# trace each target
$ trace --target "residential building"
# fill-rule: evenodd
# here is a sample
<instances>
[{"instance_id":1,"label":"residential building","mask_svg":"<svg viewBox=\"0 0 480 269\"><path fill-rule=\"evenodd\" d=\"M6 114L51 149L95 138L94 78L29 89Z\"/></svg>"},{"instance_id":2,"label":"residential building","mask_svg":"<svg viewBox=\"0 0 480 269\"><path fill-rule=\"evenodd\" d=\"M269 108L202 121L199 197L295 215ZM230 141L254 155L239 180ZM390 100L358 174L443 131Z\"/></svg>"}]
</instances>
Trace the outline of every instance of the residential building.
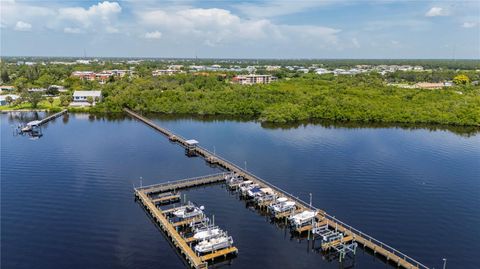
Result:
<instances>
[{"instance_id":1,"label":"residential building","mask_svg":"<svg viewBox=\"0 0 480 269\"><path fill-rule=\"evenodd\" d=\"M184 73L178 69L167 69L165 70L156 70L152 71L152 76L171 75L179 73Z\"/></svg>"},{"instance_id":2,"label":"residential building","mask_svg":"<svg viewBox=\"0 0 480 269\"><path fill-rule=\"evenodd\" d=\"M268 84L272 82L277 80L277 78L273 76L269 75L259 75L251 74L249 75L240 75L236 76L233 78L233 82L236 83L244 85L261 84Z\"/></svg>"},{"instance_id":3,"label":"residential building","mask_svg":"<svg viewBox=\"0 0 480 269\"><path fill-rule=\"evenodd\" d=\"M11 94L6 94L8 95L0 95L0 106L8 105L7 104L7 97L10 97L12 100L13 101L17 100L20 96Z\"/></svg>"},{"instance_id":4,"label":"residential building","mask_svg":"<svg viewBox=\"0 0 480 269\"><path fill-rule=\"evenodd\" d=\"M0 87L0 91L11 92L9 91L14 91L15 89L15 87L13 86L3 85L1 86Z\"/></svg>"},{"instance_id":5,"label":"residential building","mask_svg":"<svg viewBox=\"0 0 480 269\"><path fill-rule=\"evenodd\" d=\"M91 71L74 71L72 74L73 77L77 77L83 80L94 81L96 79L96 75L95 72Z\"/></svg>"},{"instance_id":6,"label":"residential building","mask_svg":"<svg viewBox=\"0 0 480 269\"><path fill-rule=\"evenodd\" d=\"M94 105L102 100L102 96L101 91L75 91L73 95L73 102L69 104L71 105L69 106L90 106L90 104L88 101L90 96L93 100L92 106L93 105Z\"/></svg>"}]
</instances>

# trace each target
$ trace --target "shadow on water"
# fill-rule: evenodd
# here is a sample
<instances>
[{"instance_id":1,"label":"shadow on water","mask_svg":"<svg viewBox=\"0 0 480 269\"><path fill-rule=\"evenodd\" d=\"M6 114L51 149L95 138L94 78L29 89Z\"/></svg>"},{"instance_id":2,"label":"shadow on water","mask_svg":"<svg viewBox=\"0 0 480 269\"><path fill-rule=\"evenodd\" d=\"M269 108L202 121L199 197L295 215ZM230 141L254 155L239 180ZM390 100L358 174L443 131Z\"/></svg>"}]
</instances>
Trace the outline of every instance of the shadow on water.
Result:
<instances>
[{"instance_id":1,"label":"shadow on water","mask_svg":"<svg viewBox=\"0 0 480 269\"><path fill-rule=\"evenodd\" d=\"M291 129L295 129L312 125L323 126L321 127L336 129L363 129L370 128L374 129L389 128L398 128L406 130L417 130L440 131L448 131L461 136L468 137L474 136L480 133L480 127L474 126L447 125L437 124L413 123L396 123L374 122L348 121L323 120L317 119L315 120L299 121L288 123L278 123L260 122L261 127L267 129L281 129L286 130ZM158 119L164 121L191 120L206 122L232 121L237 122L259 122L250 116L235 116L215 115L217 116L205 115L201 116L197 115L177 115L154 113L145 113L146 116L151 119ZM108 117L122 117L118 115L111 115Z\"/></svg>"},{"instance_id":2,"label":"shadow on water","mask_svg":"<svg viewBox=\"0 0 480 269\"><path fill-rule=\"evenodd\" d=\"M477 135L480 131L480 127L474 126L448 125L419 123L393 123L377 122L345 121L323 120L318 119L303 121L299 121L287 123L280 123L260 122L249 116L208 115L190 115L186 114L178 115L156 113L144 113L144 115L151 119L156 119L164 121L193 120L203 122L220 122L224 121L243 122L259 122L262 128L269 129L280 129L284 130L302 128L312 125L332 129L370 129L397 128L407 130L448 131L457 135L465 137L469 137ZM87 119L92 122L95 121L102 121L106 120L110 122L117 122L134 119L123 113L75 113L75 117ZM10 112L8 118L9 122L21 121L26 122L40 119L48 114L41 112ZM62 117L63 123L68 123L69 117L69 112Z\"/></svg>"}]
</instances>

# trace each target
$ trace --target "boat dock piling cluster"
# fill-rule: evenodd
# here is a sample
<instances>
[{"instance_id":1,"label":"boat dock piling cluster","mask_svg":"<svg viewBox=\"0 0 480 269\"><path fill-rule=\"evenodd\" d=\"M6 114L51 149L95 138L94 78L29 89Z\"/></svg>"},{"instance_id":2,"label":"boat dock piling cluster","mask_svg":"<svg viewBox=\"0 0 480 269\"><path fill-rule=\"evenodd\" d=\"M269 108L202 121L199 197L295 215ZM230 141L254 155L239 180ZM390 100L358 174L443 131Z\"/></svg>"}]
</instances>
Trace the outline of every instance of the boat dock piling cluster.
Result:
<instances>
[{"instance_id":1,"label":"boat dock piling cluster","mask_svg":"<svg viewBox=\"0 0 480 269\"><path fill-rule=\"evenodd\" d=\"M221 173L207 176L135 188L135 195L138 200L161 228L174 245L185 258L189 265L194 268L207 268L208 262L220 258L225 258L238 254L238 249L233 246L233 238L225 231L215 225L213 217L212 221L205 215L203 206L198 206L191 202L187 202L183 205L166 209L161 207L181 202L181 195L178 190L191 187L223 181L227 173Z\"/></svg>"},{"instance_id":2,"label":"boat dock piling cluster","mask_svg":"<svg viewBox=\"0 0 480 269\"><path fill-rule=\"evenodd\" d=\"M233 173L225 176L225 182L229 189L238 193L243 198L253 202L258 209L262 210L266 210L271 217L277 220L284 219L286 224L288 224L292 232L299 234L308 232L308 239L314 240L312 247L315 247L315 241L319 240L321 243L321 250L325 252L332 251L337 251L340 261L345 259L348 253L355 255L357 244L352 236L348 236L329 226L322 212L305 209L297 206L295 202L285 197L268 187L264 188Z\"/></svg>"},{"instance_id":3,"label":"boat dock piling cluster","mask_svg":"<svg viewBox=\"0 0 480 269\"><path fill-rule=\"evenodd\" d=\"M339 259L344 259L347 253L355 253L356 247L360 245L385 259L389 263L398 267L409 269L429 269L428 267L403 253L339 220L322 210L317 208L293 195L214 153L198 145L198 141L192 139L188 140L168 130L157 125L148 119L126 108L126 113L151 127L169 138L172 142L180 145L185 148L187 156L201 156L209 163L230 172L222 175L201 177L194 179L181 180L175 183L167 183L149 186L152 188L157 188L169 191L181 188L217 182L226 181L229 187L238 190L241 194L254 200L259 207L266 208L275 219L283 219L291 225L293 230L299 233L306 232L314 238L320 238L322 243L322 250L336 250L340 255ZM143 191L136 189L136 194L143 202L142 195ZM152 204L150 200L142 203ZM315 217L311 217L313 211ZM183 238L182 242L187 244Z\"/></svg>"}]
</instances>

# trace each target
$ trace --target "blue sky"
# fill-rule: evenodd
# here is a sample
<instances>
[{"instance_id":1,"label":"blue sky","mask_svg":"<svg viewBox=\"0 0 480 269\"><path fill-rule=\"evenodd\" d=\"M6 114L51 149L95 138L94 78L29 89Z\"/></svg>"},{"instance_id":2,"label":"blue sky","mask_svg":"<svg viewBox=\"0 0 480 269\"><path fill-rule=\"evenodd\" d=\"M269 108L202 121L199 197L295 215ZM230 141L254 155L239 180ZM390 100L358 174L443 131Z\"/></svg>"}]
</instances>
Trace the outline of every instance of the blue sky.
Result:
<instances>
[{"instance_id":1,"label":"blue sky","mask_svg":"<svg viewBox=\"0 0 480 269\"><path fill-rule=\"evenodd\" d=\"M480 59L480 1L347 0L304 0L222 1L218 0L200 1L183 1L127 0L110 1L0 0L1 46L0 55L5 56L68 56L81 57L86 50L87 56L126 57L186 57L231 58L441 58L448 59L458 58Z\"/></svg>"}]
</instances>

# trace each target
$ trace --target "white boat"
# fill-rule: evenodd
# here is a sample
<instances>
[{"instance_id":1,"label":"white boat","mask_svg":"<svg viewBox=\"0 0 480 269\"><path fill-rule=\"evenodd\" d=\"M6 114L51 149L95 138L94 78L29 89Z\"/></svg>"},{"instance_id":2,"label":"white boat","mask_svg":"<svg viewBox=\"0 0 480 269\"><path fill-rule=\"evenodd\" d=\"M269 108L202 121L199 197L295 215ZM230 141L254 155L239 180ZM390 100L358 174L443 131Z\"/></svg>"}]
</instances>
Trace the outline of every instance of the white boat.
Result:
<instances>
[{"instance_id":1,"label":"white boat","mask_svg":"<svg viewBox=\"0 0 480 269\"><path fill-rule=\"evenodd\" d=\"M296 227L300 227L306 224L310 224L315 217L315 213L316 212L307 210L293 216L289 218L289 220L292 226Z\"/></svg>"},{"instance_id":2,"label":"white boat","mask_svg":"<svg viewBox=\"0 0 480 269\"><path fill-rule=\"evenodd\" d=\"M197 240L203 240L219 236L222 232L222 230L218 228L212 228L214 229L209 229L201 231L195 233L193 237Z\"/></svg>"},{"instance_id":3,"label":"white boat","mask_svg":"<svg viewBox=\"0 0 480 269\"><path fill-rule=\"evenodd\" d=\"M211 252L229 247L233 244L233 240L231 236L222 235L222 236L212 238L204 240L198 243L194 248L195 252L202 254L205 253Z\"/></svg>"},{"instance_id":4,"label":"white boat","mask_svg":"<svg viewBox=\"0 0 480 269\"><path fill-rule=\"evenodd\" d=\"M241 194L245 196L249 190L251 190L255 188L258 188L259 185L257 184L251 184L247 186L240 187L241 193Z\"/></svg>"},{"instance_id":5,"label":"white boat","mask_svg":"<svg viewBox=\"0 0 480 269\"><path fill-rule=\"evenodd\" d=\"M295 202L291 201L286 201L284 202L278 203L272 206L272 210L276 215L276 213L280 213L288 211L295 209Z\"/></svg>"},{"instance_id":6,"label":"white boat","mask_svg":"<svg viewBox=\"0 0 480 269\"><path fill-rule=\"evenodd\" d=\"M189 218L201 215L203 214L204 207L203 206L199 207L197 207L193 205L188 205L184 207L173 212L173 215L179 218L186 219L184 218Z\"/></svg>"},{"instance_id":7,"label":"white boat","mask_svg":"<svg viewBox=\"0 0 480 269\"><path fill-rule=\"evenodd\" d=\"M232 175L228 175L225 177L226 183L231 189L237 188L240 184L244 182L242 178L234 174Z\"/></svg>"},{"instance_id":8,"label":"white boat","mask_svg":"<svg viewBox=\"0 0 480 269\"><path fill-rule=\"evenodd\" d=\"M241 183L240 182L239 188L242 193L243 193L243 192L248 190L249 186L253 184L253 182L249 180L248 180L246 181L245 181Z\"/></svg>"},{"instance_id":9,"label":"white boat","mask_svg":"<svg viewBox=\"0 0 480 269\"><path fill-rule=\"evenodd\" d=\"M257 196L254 198L256 203L259 203L272 202L277 198L275 194L264 194L266 195L261 195Z\"/></svg>"},{"instance_id":10,"label":"white boat","mask_svg":"<svg viewBox=\"0 0 480 269\"><path fill-rule=\"evenodd\" d=\"M250 188L246 193L247 196L251 198L255 198L254 197L263 195L263 191L262 193L261 188L257 187L252 187L254 188Z\"/></svg>"},{"instance_id":11,"label":"white boat","mask_svg":"<svg viewBox=\"0 0 480 269\"><path fill-rule=\"evenodd\" d=\"M273 211L273 207L281 203L283 203L288 201L288 199L284 197L281 197L277 199L271 203L268 207L269 210L272 211Z\"/></svg>"}]
</instances>

